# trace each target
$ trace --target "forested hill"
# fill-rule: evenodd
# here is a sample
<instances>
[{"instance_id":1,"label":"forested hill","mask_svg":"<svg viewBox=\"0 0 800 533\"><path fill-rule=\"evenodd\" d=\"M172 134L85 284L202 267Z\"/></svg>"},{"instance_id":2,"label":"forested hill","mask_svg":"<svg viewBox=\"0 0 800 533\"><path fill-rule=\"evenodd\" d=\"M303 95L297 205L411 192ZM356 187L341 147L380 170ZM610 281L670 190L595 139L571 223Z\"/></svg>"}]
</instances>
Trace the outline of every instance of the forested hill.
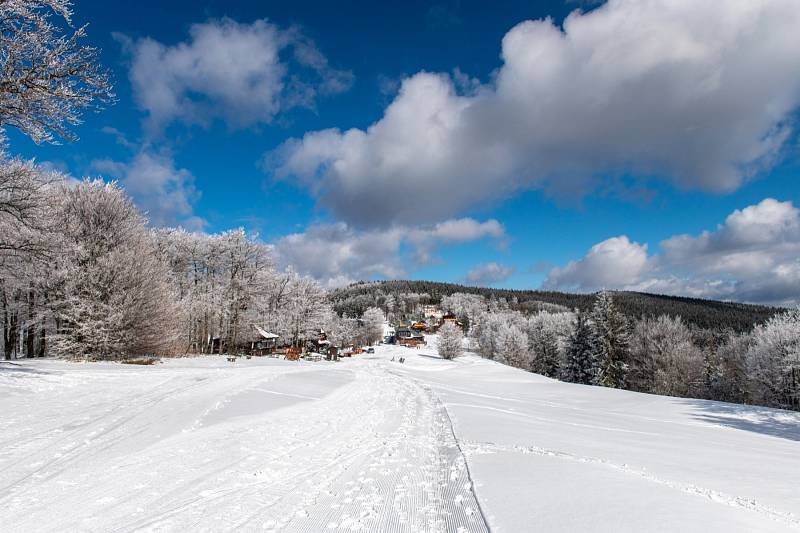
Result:
<instances>
[{"instance_id":1,"label":"forested hill","mask_svg":"<svg viewBox=\"0 0 800 533\"><path fill-rule=\"evenodd\" d=\"M391 281L361 282L333 291L330 297L338 311L350 314L358 313L372 305L380 305L380 297L390 295L419 294L421 304L438 304L442 297L458 293L478 294L487 298L504 299L523 309L535 309L537 302L559 305L571 309L587 310L593 305L595 295L533 290L519 290L488 288L429 281L393 280ZM766 306L643 293L615 291L615 304L630 318L661 315L680 316L688 323L707 329L730 328L736 331L748 331L756 324L762 323L780 309Z\"/></svg>"}]
</instances>

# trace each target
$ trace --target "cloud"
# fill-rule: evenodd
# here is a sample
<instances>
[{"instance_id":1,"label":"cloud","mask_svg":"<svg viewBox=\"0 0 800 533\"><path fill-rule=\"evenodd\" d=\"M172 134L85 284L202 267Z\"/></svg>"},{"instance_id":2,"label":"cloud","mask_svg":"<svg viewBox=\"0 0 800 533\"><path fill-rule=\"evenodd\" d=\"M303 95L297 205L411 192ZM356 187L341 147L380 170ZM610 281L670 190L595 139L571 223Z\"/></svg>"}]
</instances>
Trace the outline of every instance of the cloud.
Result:
<instances>
[{"instance_id":1,"label":"cloud","mask_svg":"<svg viewBox=\"0 0 800 533\"><path fill-rule=\"evenodd\" d=\"M739 276L749 276L761 274L787 258L800 257L800 216L797 208L790 202L782 202L768 198L759 203L734 212L727 217L725 222L712 232L707 231L698 236L682 235L673 237L661 243L664 254L664 261L674 268L688 268L709 273L727 272Z\"/></svg>"},{"instance_id":2,"label":"cloud","mask_svg":"<svg viewBox=\"0 0 800 533\"><path fill-rule=\"evenodd\" d=\"M135 149L136 147L135 143L131 142L123 132L118 129L114 127L108 126L104 126L99 130L103 133L114 137L116 143L119 145L129 149Z\"/></svg>"},{"instance_id":3,"label":"cloud","mask_svg":"<svg viewBox=\"0 0 800 533\"><path fill-rule=\"evenodd\" d=\"M512 267L503 266L495 262L490 262L478 265L466 274L465 281L471 285L488 286L504 281L511 277L516 270Z\"/></svg>"},{"instance_id":4,"label":"cloud","mask_svg":"<svg viewBox=\"0 0 800 533\"><path fill-rule=\"evenodd\" d=\"M769 197L759 203L734 212L712 231L705 231L698 235L677 235L661 241L659 254L647 255L647 246L632 242L625 236L612 238L593 246L583 258L551 271L543 284L544 288L589 291L611 288L782 305L797 305L800 301L800 210L789 201L781 202Z\"/></svg>"},{"instance_id":5,"label":"cloud","mask_svg":"<svg viewBox=\"0 0 800 533\"><path fill-rule=\"evenodd\" d=\"M339 218L361 227L433 222L511 195L520 190L539 186L556 195L577 196L589 193L603 181L629 176L663 179L679 187L721 192L732 190L775 163L792 132L792 114L800 104L800 35L800 13L794 0L733 0L724 4L670 0L613 0L587 13L574 11L559 28L549 19L522 22L510 30L502 40L502 65L490 83L463 93L448 74L421 72L404 80L394 101L387 107L382 118L366 129L323 129L289 141L265 156L265 167L279 178L292 179L307 187Z\"/></svg>"},{"instance_id":6,"label":"cloud","mask_svg":"<svg viewBox=\"0 0 800 533\"><path fill-rule=\"evenodd\" d=\"M343 222L329 224L320 224L309 227L305 232L285 236L274 243L274 252L276 261L280 267L290 266L302 274L310 276L320 281L326 287L342 286L359 280L367 280L375 277L398 278L405 275L399 256L401 230L392 230L357 232Z\"/></svg>"},{"instance_id":7,"label":"cloud","mask_svg":"<svg viewBox=\"0 0 800 533\"><path fill-rule=\"evenodd\" d=\"M592 291L603 288L613 288L624 286L634 280L638 280L648 269L647 245L643 245L629 240L625 235L605 240L593 246L584 257L576 261L571 261L563 268L555 268L551 270L544 285L547 288L556 288L580 291Z\"/></svg>"},{"instance_id":8,"label":"cloud","mask_svg":"<svg viewBox=\"0 0 800 533\"><path fill-rule=\"evenodd\" d=\"M436 250L442 246L456 244L488 238L499 241L505 238L504 228L495 219L482 222L466 218L446 221L429 227L412 227L398 226L368 230L359 230L343 222L312 225L303 232L284 236L273 243L273 250L277 263L281 268L290 266L302 274L312 276L327 287L337 287L357 281L380 278L393 279L406 277L408 263L415 266L430 262ZM407 247L411 253L408 259L403 249Z\"/></svg>"},{"instance_id":9,"label":"cloud","mask_svg":"<svg viewBox=\"0 0 800 533\"><path fill-rule=\"evenodd\" d=\"M152 134L175 120L191 124L205 124L214 119L223 119L230 127L240 128L271 122L280 111L297 106L313 107L315 99L320 95L333 94L347 90L352 83L352 73L334 69L311 41L296 29L284 30L265 20L244 24L226 18L192 25L189 31L189 40L173 45L165 45L151 38L132 40L123 35L114 34L131 55L130 77L136 102L148 115L146 126Z\"/></svg>"},{"instance_id":10,"label":"cloud","mask_svg":"<svg viewBox=\"0 0 800 533\"><path fill-rule=\"evenodd\" d=\"M191 230L202 230L206 224L203 219L193 214L193 203L198 199L199 194L194 185L194 177L187 169L177 168L169 154L141 150L128 162L120 162L107 159L92 161L92 168L112 179L118 180L132 197L137 205L145 212L151 224L155 226L168 226L179 225Z\"/></svg>"},{"instance_id":11,"label":"cloud","mask_svg":"<svg viewBox=\"0 0 800 533\"><path fill-rule=\"evenodd\" d=\"M471 218L453 219L438 223L431 227L423 228L415 228L407 231L406 239L415 249L415 258L418 263L429 263L432 259L432 252L439 246L443 244L455 244L478 240L485 238L492 238L501 247L505 246L506 238L504 227L496 219L491 219L484 222L479 222Z\"/></svg>"}]
</instances>

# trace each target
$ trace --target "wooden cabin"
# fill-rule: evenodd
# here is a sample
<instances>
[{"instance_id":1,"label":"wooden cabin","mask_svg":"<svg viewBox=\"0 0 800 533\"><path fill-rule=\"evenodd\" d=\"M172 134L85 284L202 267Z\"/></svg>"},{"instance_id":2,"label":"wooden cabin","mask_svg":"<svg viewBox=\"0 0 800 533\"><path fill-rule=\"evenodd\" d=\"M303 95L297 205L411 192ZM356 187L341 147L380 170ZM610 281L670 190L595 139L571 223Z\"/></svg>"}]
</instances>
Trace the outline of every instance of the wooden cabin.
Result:
<instances>
[{"instance_id":1,"label":"wooden cabin","mask_svg":"<svg viewBox=\"0 0 800 533\"><path fill-rule=\"evenodd\" d=\"M410 327L415 330L419 332L423 332L428 330L428 326L425 322L421 321L416 321L412 323Z\"/></svg>"},{"instance_id":2,"label":"wooden cabin","mask_svg":"<svg viewBox=\"0 0 800 533\"><path fill-rule=\"evenodd\" d=\"M420 331L408 326L404 326L396 329L396 342L401 345L408 346L413 346L413 347L426 344L425 341L424 336Z\"/></svg>"},{"instance_id":3,"label":"wooden cabin","mask_svg":"<svg viewBox=\"0 0 800 533\"><path fill-rule=\"evenodd\" d=\"M448 314L443 315L441 322L439 325L439 327L449 322L454 324L463 330L464 326L463 323L458 320L455 314L451 313L446 313Z\"/></svg>"},{"instance_id":4,"label":"wooden cabin","mask_svg":"<svg viewBox=\"0 0 800 533\"><path fill-rule=\"evenodd\" d=\"M254 324L254 328L256 331L256 338L251 342L250 351L251 355L255 355L259 356L268 355L274 353L277 346L279 335L268 332L259 326Z\"/></svg>"}]
</instances>

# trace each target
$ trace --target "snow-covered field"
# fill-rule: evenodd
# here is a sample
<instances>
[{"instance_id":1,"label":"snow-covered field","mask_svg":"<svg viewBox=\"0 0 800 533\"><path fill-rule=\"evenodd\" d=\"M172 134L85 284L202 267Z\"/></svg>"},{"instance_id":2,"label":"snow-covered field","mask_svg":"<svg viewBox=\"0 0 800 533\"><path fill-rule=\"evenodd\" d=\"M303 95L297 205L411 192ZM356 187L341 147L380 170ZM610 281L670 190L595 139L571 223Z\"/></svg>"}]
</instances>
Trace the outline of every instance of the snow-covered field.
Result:
<instances>
[{"instance_id":1,"label":"snow-covered field","mask_svg":"<svg viewBox=\"0 0 800 533\"><path fill-rule=\"evenodd\" d=\"M2 531L486 531L627 531L800 531L800 414L695 400L675 399L557 382L468 355L452 362L438 359L432 346L421 350L381 345L375 353L338 362L300 363L258 358L230 363L220 356L179 359L150 367L104 363L81 364L42 360L0 365L0 527Z\"/></svg>"}]
</instances>

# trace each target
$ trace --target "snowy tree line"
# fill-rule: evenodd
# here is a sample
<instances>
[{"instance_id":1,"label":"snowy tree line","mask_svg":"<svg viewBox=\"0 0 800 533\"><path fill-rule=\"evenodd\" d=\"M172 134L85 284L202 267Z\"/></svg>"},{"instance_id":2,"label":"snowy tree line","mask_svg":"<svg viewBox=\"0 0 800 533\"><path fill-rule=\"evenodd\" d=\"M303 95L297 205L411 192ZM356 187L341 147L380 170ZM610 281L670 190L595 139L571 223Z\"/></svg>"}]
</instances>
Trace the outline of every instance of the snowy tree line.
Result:
<instances>
[{"instance_id":1,"label":"snowy tree line","mask_svg":"<svg viewBox=\"0 0 800 533\"><path fill-rule=\"evenodd\" d=\"M549 312L579 310L589 312L594 304L594 295L535 290L516 290L469 286L440 282L412 280L393 280L389 281L360 282L331 292L331 298L337 311L349 314L361 314L367 307L376 306L384 308L382 301L391 296L398 303L407 303L406 307L398 309L400 314L414 315L412 296L416 297L418 305L432 304L438 305L453 294L469 294L483 298L491 305L498 305L527 314L543 311ZM767 306L622 291L615 293L615 305L630 321L645 316L656 317L663 314L674 318L679 317L689 326L712 330L717 329L729 329L739 332L749 331L757 324L762 324L770 317L783 310Z\"/></svg>"},{"instance_id":2,"label":"snowy tree line","mask_svg":"<svg viewBox=\"0 0 800 533\"><path fill-rule=\"evenodd\" d=\"M367 309L360 318L336 315L323 289L314 280L273 268L269 246L240 229L216 234L191 233L181 229L148 229L146 220L119 186L98 180L76 182L41 170L30 162L4 161L0 166L0 177L10 170L23 177L13 191L26 189L24 206L18 202L26 216L0 216L5 251L0 258L0 309L3 321L3 351L5 359L48 355L104 359L143 354L228 353L244 350L258 337L254 325L280 336L281 344L302 347L306 340L317 339L322 329L338 343L373 343L382 336L383 312L375 308Z\"/></svg>"},{"instance_id":3,"label":"snowy tree line","mask_svg":"<svg viewBox=\"0 0 800 533\"><path fill-rule=\"evenodd\" d=\"M383 311L369 308L359 317L338 316L318 282L290 271L277 271L271 263L269 246L241 229L210 235L177 229L148 229L146 220L119 186L99 180L76 182L42 170L29 162L5 161L0 164L0 175L22 176L14 187L15 194L25 188L24 203L14 202L25 215L0 216L4 250L0 260L0 310L3 322L3 358L50 356L102 359L124 357L137 354L232 353L246 349L258 337L254 325L279 336L282 344L301 347L324 331L338 344L374 343L382 337Z\"/></svg>"},{"instance_id":4,"label":"snowy tree line","mask_svg":"<svg viewBox=\"0 0 800 533\"><path fill-rule=\"evenodd\" d=\"M474 294L456 294L442 300L445 307L473 323L470 333L474 348L481 356L568 382L597 385L672 396L702 398L800 410L800 309L792 309L776 315L749 332L740 333L729 330L710 330L689 326L681 318L664 315L629 320L617 307L613 293L602 292L596 295L593 307L587 311L550 312L542 311L529 314L489 303Z\"/></svg>"}]
</instances>

